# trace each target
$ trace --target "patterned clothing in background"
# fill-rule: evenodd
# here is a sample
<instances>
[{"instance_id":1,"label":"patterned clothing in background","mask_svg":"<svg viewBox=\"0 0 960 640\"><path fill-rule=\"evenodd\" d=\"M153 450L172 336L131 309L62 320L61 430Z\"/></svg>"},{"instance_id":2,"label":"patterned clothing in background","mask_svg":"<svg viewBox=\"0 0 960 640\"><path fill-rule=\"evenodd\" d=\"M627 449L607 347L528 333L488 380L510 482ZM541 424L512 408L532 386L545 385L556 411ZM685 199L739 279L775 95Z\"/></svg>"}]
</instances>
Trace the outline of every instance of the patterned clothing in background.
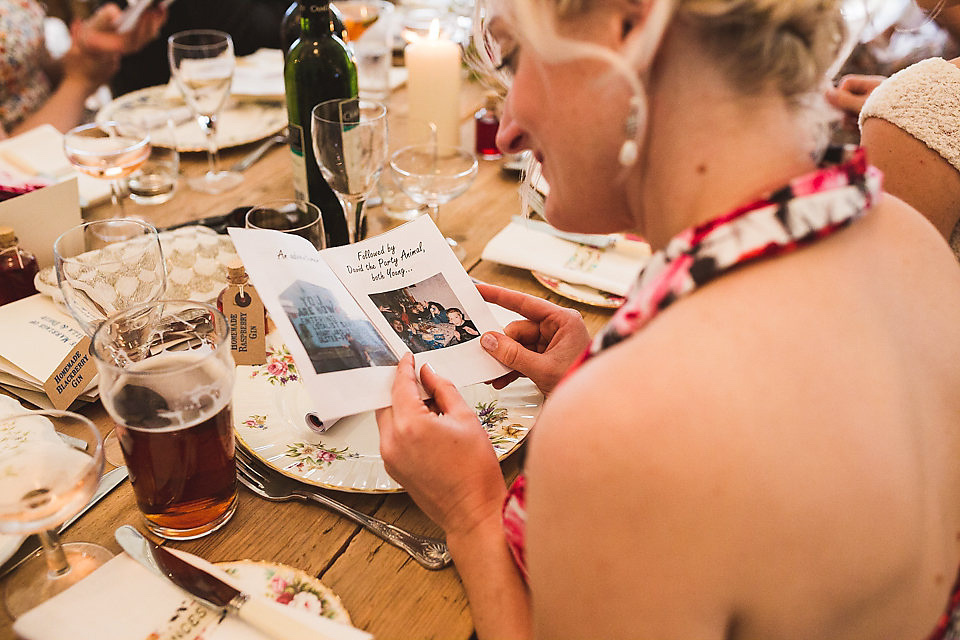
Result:
<instances>
[{"instance_id":1,"label":"patterned clothing in background","mask_svg":"<svg viewBox=\"0 0 960 640\"><path fill-rule=\"evenodd\" d=\"M8 132L25 118L39 108L50 95L51 88L47 77L42 68L42 63L46 55L44 33L45 10L34 0L0 0L0 124Z\"/></svg>"}]
</instances>

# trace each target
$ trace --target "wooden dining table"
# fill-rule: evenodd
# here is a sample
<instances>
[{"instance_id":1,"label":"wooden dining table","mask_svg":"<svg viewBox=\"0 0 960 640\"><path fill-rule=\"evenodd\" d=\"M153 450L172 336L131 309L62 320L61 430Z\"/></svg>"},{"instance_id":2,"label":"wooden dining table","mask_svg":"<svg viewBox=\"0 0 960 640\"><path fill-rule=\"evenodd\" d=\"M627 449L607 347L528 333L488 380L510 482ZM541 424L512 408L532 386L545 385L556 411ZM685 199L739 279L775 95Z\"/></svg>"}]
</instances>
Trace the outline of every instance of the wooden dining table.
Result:
<instances>
[{"instance_id":1,"label":"wooden dining table","mask_svg":"<svg viewBox=\"0 0 960 640\"><path fill-rule=\"evenodd\" d=\"M455 567L434 571L424 569L403 552L353 522L318 505L298 502L267 502L241 487L237 511L226 527L195 541L163 543L216 562L246 559L286 564L315 576L339 596L356 626L380 638L418 638L467 639L474 629L467 599ZM528 271L503 266L480 259L484 245L521 210L517 175L503 170L503 161L480 161L478 178L464 195L442 206L440 224L442 231L461 241L467 255L462 264L473 278L530 293L580 311L592 333L599 329L610 316L611 311L570 301L543 288ZM168 203L152 206L128 205L128 213L143 217L159 228L212 216L275 199L293 197L290 152L283 146L274 148L244 173L243 184L229 192L212 196L188 190L182 178L178 193ZM121 552L113 533L118 526L130 523L146 534L129 481L122 484L63 533L63 541L93 541L116 553ZM421 535L438 536L443 534L406 494L367 494L330 491L333 497L353 507ZM465 80L461 96L462 145L473 147L473 113L483 104L485 90L478 82ZM402 87L393 92L388 100L392 148L403 142L398 135L406 114L406 94ZM181 174L192 175L206 171L206 154L185 152L181 159ZM106 433L114 426L99 401L79 409ZM381 206L371 206L368 211L370 234L378 233L399 223L385 216ZM253 143L221 151L223 165L230 165L257 146ZM507 481L519 472L524 447L501 463ZM86 219L110 218L112 210L108 203L84 211ZM0 610L0 638L13 637L11 618Z\"/></svg>"}]
</instances>

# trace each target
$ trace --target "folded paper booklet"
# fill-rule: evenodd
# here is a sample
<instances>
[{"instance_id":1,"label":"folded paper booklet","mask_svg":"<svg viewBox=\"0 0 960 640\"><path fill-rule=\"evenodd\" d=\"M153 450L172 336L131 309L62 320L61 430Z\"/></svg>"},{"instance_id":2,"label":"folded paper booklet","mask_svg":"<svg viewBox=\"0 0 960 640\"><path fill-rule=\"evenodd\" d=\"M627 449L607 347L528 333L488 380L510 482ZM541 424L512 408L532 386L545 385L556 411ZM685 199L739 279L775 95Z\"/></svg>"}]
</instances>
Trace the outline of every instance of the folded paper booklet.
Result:
<instances>
[{"instance_id":1,"label":"folded paper booklet","mask_svg":"<svg viewBox=\"0 0 960 640\"><path fill-rule=\"evenodd\" d=\"M9 336L0 342L0 385L8 391L36 405L46 408L66 409L76 400L93 401L97 398L96 369L88 350L89 340L78 327L74 319L65 313L47 296L37 294L0 307L0 335Z\"/></svg>"},{"instance_id":2,"label":"folded paper booklet","mask_svg":"<svg viewBox=\"0 0 960 640\"><path fill-rule=\"evenodd\" d=\"M493 379L509 371L481 349L478 337L486 330L502 330L471 280L430 218L423 216L388 232L355 244L318 251L305 239L283 232L230 228L229 233L249 276L294 359L317 417L325 421L391 405L390 393L399 357L412 351L418 367L427 363L459 387Z\"/></svg>"},{"instance_id":3,"label":"folded paper booklet","mask_svg":"<svg viewBox=\"0 0 960 640\"><path fill-rule=\"evenodd\" d=\"M648 243L619 236L594 236L590 237L558 232L545 223L520 219L512 221L487 244L482 254L483 259L514 267L537 271L573 284L580 284L621 296L626 296L651 254ZM606 242L600 243L600 237Z\"/></svg>"}]
</instances>

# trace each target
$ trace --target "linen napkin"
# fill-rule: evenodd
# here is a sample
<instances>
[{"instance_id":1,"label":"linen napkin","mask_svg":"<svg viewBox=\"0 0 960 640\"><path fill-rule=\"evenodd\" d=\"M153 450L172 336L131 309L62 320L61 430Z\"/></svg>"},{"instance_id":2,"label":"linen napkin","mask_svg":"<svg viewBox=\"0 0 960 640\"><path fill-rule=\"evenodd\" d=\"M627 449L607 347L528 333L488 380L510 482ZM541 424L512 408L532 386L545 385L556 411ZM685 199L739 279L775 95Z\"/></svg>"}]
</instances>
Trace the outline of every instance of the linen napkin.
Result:
<instances>
[{"instance_id":1,"label":"linen napkin","mask_svg":"<svg viewBox=\"0 0 960 640\"><path fill-rule=\"evenodd\" d=\"M650 247L644 242L616 236L609 246L603 248L571 241L557 236L555 231L545 230L543 225L514 219L488 243L482 254L483 259L510 266L537 271L573 284L580 284L622 296L627 294L650 255Z\"/></svg>"},{"instance_id":2,"label":"linen napkin","mask_svg":"<svg viewBox=\"0 0 960 640\"><path fill-rule=\"evenodd\" d=\"M79 583L21 616L14 624L15 633L26 640L73 640L78 637L105 640L125 640L144 638L159 640L259 640L267 637L231 614L218 622L219 612L197 603L168 581L156 575L125 554L120 554ZM373 636L358 629L299 609L288 607L284 609L316 630L315 638L330 640L365 640ZM193 555L174 551L187 561L218 572L223 579L234 586L241 587L232 577Z\"/></svg>"},{"instance_id":3,"label":"linen napkin","mask_svg":"<svg viewBox=\"0 0 960 640\"><path fill-rule=\"evenodd\" d=\"M97 179L75 171L63 152L63 135L53 126L45 124L0 142L0 169L23 182L38 179L54 182L60 182L75 176L78 177L78 188L81 202L81 206L85 207L105 201L110 198L110 181Z\"/></svg>"},{"instance_id":4,"label":"linen napkin","mask_svg":"<svg viewBox=\"0 0 960 640\"><path fill-rule=\"evenodd\" d=\"M263 48L247 56L237 58L235 71L231 88L231 95L240 98L284 98L285 90L283 73L284 67L284 53L278 49L267 49Z\"/></svg>"}]
</instances>

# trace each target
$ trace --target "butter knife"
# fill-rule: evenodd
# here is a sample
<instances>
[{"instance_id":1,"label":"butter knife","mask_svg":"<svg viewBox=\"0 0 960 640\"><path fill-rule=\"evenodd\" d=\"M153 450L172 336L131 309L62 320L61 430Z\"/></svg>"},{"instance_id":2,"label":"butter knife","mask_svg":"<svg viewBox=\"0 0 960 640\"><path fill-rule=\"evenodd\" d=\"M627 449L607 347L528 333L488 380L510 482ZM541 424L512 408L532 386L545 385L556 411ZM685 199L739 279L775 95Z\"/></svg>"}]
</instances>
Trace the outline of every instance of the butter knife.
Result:
<instances>
[{"instance_id":1,"label":"butter knife","mask_svg":"<svg viewBox=\"0 0 960 640\"><path fill-rule=\"evenodd\" d=\"M263 598L244 593L214 574L157 545L139 533L137 529L129 525L124 525L115 530L115 538L126 553L153 573L165 578L199 602L220 612L233 614L262 633L277 640L285 640L291 638L325 638L329 640L369 640L372 635L353 627L319 617L306 622L294 611L289 611L283 606Z\"/></svg>"},{"instance_id":2,"label":"butter knife","mask_svg":"<svg viewBox=\"0 0 960 640\"><path fill-rule=\"evenodd\" d=\"M100 480L97 488L92 498L79 512L59 527L58 533L62 533L86 512L114 489L127 477L128 473L126 466L120 466L104 474ZM32 534L9 559L0 566L0 578L15 569L41 549L41 544L36 536Z\"/></svg>"}]
</instances>

